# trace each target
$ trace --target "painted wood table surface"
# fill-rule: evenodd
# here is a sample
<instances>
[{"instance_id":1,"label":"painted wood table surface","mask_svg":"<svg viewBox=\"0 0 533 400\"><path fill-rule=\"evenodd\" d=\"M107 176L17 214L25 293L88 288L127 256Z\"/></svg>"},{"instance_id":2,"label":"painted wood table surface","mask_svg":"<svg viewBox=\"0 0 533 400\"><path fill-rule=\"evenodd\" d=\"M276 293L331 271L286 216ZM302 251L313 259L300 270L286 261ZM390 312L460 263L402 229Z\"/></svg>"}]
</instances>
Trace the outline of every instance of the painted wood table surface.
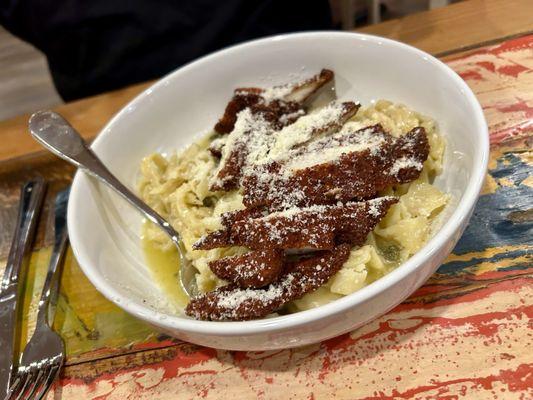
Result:
<instances>
[{"instance_id":1,"label":"painted wood table surface","mask_svg":"<svg viewBox=\"0 0 533 400\"><path fill-rule=\"evenodd\" d=\"M175 340L160 334L104 299L84 277L71 254L66 259L55 326L66 342L68 359L60 378L47 399L187 399L191 398L302 399L401 399L416 398L439 399L533 399L533 179L532 173L533 113L533 34L446 58L446 62L465 79L482 103L489 125L492 145L490 167L482 194L469 226L452 254L426 284L398 307L360 329L323 343L295 349L265 352L231 352L200 347ZM37 296L50 255L52 217L49 212L52 195L69 184L74 169L43 152L0 161L0 261L3 269L13 228L20 183L37 174L46 177L51 183L44 215L41 220L36 248L32 256L25 288L25 336L31 331Z\"/></svg>"}]
</instances>

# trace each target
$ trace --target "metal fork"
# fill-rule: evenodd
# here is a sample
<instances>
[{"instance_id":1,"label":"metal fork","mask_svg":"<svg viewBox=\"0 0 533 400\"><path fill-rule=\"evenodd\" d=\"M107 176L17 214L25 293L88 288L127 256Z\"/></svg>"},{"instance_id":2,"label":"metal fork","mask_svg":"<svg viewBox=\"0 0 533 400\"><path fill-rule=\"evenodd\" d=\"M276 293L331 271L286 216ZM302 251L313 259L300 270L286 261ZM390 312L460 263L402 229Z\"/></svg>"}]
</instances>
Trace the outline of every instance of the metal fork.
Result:
<instances>
[{"instance_id":1,"label":"metal fork","mask_svg":"<svg viewBox=\"0 0 533 400\"><path fill-rule=\"evenodd\" d=\"M18 319L22 302L21 297L22 292L21 288L26 274L26 266L29 260L33 240L37 226L38 219L46 189L46 184L42 178L27 182L22 188L20 203L15 232L3 277L0 286L0 398L4 398L9 391L9 387L15 373L15 351L18 346L20 329L19 328Z\"/></svg>"},{"instance_id":2,"label":"metal fork","mask_svg":"<svg viewBox=\"0 0 533 400\"><path fill-rule=\"evenodd\" d=\"M60 266L64 256L68 240L66 225L66 209L69 191L67 190L58 194L55 203L55 241L53 251L38 307L36 327L32 337L24 349L21 361L8 395L7 399L43 399L58 374L65 357L64 343L60 336L51 329L55 313L59 283Z\"/></svg>"}]
</instances>

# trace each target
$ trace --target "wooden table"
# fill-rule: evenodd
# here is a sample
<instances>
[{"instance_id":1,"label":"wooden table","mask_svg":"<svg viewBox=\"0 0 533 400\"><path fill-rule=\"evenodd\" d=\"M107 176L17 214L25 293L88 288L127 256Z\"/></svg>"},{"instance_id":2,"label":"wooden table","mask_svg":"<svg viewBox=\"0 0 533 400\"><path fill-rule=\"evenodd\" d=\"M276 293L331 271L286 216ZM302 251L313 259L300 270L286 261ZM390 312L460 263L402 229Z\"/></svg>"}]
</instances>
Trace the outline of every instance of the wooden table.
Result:
<instances>
[{"instance_id":1,"label":"wooden table","mask_svg":"<svg viewBox=\"0 0 533 400\"><path fill-rule=\"evenodd\" d=\"M358 330L323 343L290 350L263 352L230 352L199 347L168 338L127 314L103 298L86 279L70 254L65 265L55 326L65 340L68 354L67 365L48 399L160 399L203 398L384 399L428 398L435 399L533 398L533 264L531 256L533 245L533 186L531 148L533 133L533 40L532 1L472 1L371 27L365 30L405 40L434 53L447 54L444 60L467 81L482 103L489 124L492 147L490 169L483 192L471 222L454 252L432 278L406 301L390 312ZM47 201L48 207L54 193L69 184L73 171L70 166L38 150L26 131L27 115L0 123L0 270L4 265L12 232L21 182L34 175L44 175L51 183ZM127 101L144 88L144 84L60 106L60 110L89 138ZM47 208L41 222L36 248L31 259L25 299L26 333L32 329L36 300L50 254L51 216ZM493 13L503 12L503 2L514 10L500 25ZM483 5L484 17L474 13L476 3ZM452 37L437 35L444 28L453 30ZM460 19L460 24L450 29L452 17ZM484 18L493 22L485 31L483 27Z\"/></svg>"}]
</instances>

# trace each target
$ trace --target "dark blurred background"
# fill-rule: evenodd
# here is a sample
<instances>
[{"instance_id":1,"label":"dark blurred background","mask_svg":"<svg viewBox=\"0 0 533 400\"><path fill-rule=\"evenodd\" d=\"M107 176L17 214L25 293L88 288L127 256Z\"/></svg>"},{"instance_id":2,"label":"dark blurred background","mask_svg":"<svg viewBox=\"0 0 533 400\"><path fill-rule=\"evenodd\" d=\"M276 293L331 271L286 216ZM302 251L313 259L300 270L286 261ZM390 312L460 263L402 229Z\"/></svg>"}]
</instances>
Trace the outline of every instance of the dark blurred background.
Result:
<instances>
[{"instance_id":1,"label":"dark blurred background","mask_svg":"<svg viewBox=\"0 0 533 400\"><path fill-rule=\"evenodd\" d=\"M259 1L241 0L89 0L0 0L0 106L0 120L16 115L126 86L135 83L157 78L196 58L229 45L256 38L281 33L310 30L339 29L349 30L368 24L447 4L446 0L264 0Z\"/></svg>"}]
</instances>

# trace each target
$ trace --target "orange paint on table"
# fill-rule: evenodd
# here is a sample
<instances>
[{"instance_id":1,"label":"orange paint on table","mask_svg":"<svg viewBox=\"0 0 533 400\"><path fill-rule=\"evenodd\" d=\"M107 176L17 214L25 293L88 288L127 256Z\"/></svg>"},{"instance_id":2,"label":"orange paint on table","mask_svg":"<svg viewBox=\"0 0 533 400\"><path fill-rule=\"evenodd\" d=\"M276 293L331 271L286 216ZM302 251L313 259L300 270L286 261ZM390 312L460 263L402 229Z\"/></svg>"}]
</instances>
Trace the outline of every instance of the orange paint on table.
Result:
<instances>
[{"instance_id":1,"label":"orange paint on table","mask_svg":"<svg viewBox=\"0 0 533 400\"><path fill-rule=\"evenodd\" d=\"M413 398L444 399L471 398L524 399L533 397L533 265L531 254L533 248L526 237L514 242L456 252L426 284L395 309L355 331L318 344L295 349L261 352L233 352L209 349L182 343L67 367L60 382L62 398L116 399L120 398L145 399L205 398L316 399L409 399ZM532 60L533 36L527 36L449 60L449 65L461 75L478 95L488 120L493 148L491 168L494 182L506 179L507 185L497 185L483 195L502 200L506 193L527 193L520 174L529 167L522 152L533 134L533 65ZM466 238L467 246L478 238ZM520 168L518 179L512 168Z\"/></svg>"}]
</instances>

